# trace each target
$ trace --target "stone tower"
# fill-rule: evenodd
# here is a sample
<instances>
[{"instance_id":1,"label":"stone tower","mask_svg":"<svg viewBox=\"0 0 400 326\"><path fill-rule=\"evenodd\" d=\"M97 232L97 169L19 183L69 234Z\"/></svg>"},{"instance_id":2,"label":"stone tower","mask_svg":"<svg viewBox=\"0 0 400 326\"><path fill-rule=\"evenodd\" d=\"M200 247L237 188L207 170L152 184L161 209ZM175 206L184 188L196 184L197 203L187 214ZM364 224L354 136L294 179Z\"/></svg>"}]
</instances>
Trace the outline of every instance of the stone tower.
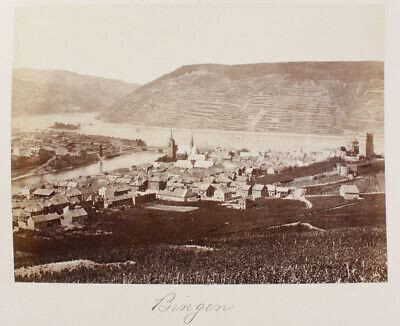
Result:
<instances>
[{"instance_id":1,"label":"stone tower","mask_svg":"<svg viewBox=\"0 0 400 326\"><path fill-rule=\"evenodd\" d=\"M371 132L367 132L366 137L366 145L365 156L369 158L374 156L374 146L373 142L374 134Z\"/></svg>"}]
</instances>

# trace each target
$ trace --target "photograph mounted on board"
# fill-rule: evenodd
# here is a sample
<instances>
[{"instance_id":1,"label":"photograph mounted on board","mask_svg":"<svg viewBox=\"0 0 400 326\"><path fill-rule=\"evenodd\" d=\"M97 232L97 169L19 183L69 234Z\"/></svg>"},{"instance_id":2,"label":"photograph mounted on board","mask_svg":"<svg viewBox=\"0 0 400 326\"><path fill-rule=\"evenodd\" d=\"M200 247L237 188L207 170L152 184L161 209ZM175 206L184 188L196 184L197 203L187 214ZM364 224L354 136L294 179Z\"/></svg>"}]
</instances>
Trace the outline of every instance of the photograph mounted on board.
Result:
<instances>
[{"instance_id":1,"label":"photograph mounted on board","mask_svg":"<svg viewBox=\"0 0 400 326\"><path fill-rule=\"evenodd\" d=\"M357 283L387 281L387 256L385 198L384 105L384 8L371 5L300 5L244 4L168 5L20 7L15 9L11 146L14 273L16 282L164 284Z\"/></svg>"}]
</instances>

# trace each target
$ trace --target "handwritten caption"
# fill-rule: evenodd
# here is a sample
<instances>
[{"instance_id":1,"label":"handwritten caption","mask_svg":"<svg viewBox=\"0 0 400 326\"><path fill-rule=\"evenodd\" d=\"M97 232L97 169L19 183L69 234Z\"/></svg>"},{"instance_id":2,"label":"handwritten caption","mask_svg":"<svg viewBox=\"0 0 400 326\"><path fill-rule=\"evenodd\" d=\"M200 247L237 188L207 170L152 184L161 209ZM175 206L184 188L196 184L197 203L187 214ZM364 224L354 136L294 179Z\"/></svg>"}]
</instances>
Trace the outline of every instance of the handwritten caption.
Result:
<instances>
[{"instance_id":1,"label":"handwritten caption","mask_svg":"<svg viewBox=\"0 0 400 326\"><path fill-rule=\"evenodd\" d=\"M183 320L184 324L189 324L199 315L205 313L222 313L227 312L233 309L234 307L233 305L221 304L203 303L201 302L197 303L183 302L178 302L177 295L174 291L156 299L156 303L152 306L151 310L155 312L168 313L181 313L183 316ZM187 299L190 297L186 297Z\"/></svg>"}]
</instances>

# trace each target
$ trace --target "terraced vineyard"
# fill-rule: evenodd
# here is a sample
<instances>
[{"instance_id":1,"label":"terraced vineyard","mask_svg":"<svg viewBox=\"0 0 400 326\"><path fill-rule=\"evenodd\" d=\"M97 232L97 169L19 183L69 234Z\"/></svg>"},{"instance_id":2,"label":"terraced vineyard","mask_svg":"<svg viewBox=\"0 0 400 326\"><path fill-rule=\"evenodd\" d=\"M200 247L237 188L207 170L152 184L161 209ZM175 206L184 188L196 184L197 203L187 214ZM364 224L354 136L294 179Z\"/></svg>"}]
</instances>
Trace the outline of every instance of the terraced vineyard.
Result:
<instances>
[{"instance_id":1,"label":"terraced vineyard","mask_svg":"<svg viewBox=\"0 0 400 326\"><path fill-rule=\"evenodd\" d=\"M383 131L383 91L384 87L382 62L302 62L295 63L260 64L231 66L219 65L200 65L184 66L150 83L138 88L129 95L119 101L106 113L102 114L103 119L118 122L127 120L137 124L154 125L179 128L199 128L306 133L319 134L342 134L347 132L373 130L377 132Z\"/></svg>"},{"instance_id":2,"label":"terraced vineyard","mask_svg":"<svg viewBox=\"0 0 400 326\"><path fill-rule=\"evenodd\" d=\"M295 283L330 283L387 282L385 194L364 195L362 200L346 201L341 196L312 197L313 207L310 211L299 201L270 198L260 198L253 207L245 210L233 210L212 202L180 203L181 207L194 206L199 208L190 212L158 211L146 208L134 208L101 216L89 209L89 223L83 228L66 230L52 229L38 231L22 230L14 233L15 277L16 282L105 283L162 284L236 284Z\"/></svg>"}]
</instances>

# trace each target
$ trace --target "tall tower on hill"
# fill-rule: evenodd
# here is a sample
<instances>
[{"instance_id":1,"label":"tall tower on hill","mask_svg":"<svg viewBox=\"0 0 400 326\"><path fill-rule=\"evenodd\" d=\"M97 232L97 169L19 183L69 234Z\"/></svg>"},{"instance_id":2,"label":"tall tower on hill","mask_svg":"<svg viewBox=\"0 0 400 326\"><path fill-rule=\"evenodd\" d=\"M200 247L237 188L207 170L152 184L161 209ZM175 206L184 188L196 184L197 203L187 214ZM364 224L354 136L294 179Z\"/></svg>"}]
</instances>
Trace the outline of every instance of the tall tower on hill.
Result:
<instances>
[{"instance_id":1,"label":"tall tower on hill","mask_svg":"<svg viewBox=\"0 0 400 326\"><path fill-rule=\"evenodd\" d=\"M366 147L365 156L369 158L374 156L374 144L373 142L374 136L373 132L367 132L366 135Z\"/></svg>"}]
</instances>

